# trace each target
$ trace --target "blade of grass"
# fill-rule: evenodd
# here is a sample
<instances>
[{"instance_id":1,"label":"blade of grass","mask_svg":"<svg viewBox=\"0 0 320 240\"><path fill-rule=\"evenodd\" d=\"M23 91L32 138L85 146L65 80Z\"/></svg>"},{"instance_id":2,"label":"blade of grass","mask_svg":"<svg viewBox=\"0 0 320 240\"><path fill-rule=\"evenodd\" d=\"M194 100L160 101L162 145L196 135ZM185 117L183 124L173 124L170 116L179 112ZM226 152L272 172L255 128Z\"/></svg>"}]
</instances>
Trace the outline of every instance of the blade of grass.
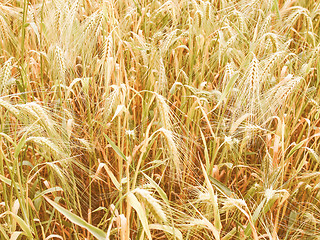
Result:
<instances>
[{"instance_id":1,"label":"blade of grass","mask_svg":"<svg viewBox=\"0 0 320 240\"><path fill-rule=\"evenodd\" d=\"M78 216L66 209L62 207L58 204L47 197L45 196L43 196L46 200L49 203L59 212L63 215L70 221L75 224L87 230L95 237L99 240L106 240L107 236L107 234L100 229L90 224Z\"/></svg>"}]
</instances>

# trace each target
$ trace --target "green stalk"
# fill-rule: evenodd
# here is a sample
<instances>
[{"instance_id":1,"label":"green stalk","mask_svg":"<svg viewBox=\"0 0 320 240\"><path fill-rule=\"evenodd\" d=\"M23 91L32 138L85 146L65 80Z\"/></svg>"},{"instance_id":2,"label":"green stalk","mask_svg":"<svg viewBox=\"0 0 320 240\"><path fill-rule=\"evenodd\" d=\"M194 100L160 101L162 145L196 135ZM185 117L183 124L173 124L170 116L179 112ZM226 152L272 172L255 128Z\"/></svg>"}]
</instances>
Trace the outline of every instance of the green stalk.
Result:
<instances>
[{"instance_id":1,"label":"green stalk","mask_svg":"<svg viewBox=\"0 0 320 240\"><path fill-rule=\"evenodd\" d=\"M25 45L26 27L27 14L28 6L28 0L24 0L23 6L23 10L21 30L21 40L20 38L21 45L20 68L21 66L20 73L21 77L21 81L19 85L18 84L19 91L25 93L23 94L22 95L23 99L26 100L26 96L25 94L27 81L26 76L26 72L25 53Z\"/></svg>"},{"instance_id":2,"label":"green stalk","mask_svg":"<svg viewBox=\"0 0 320 240\"><path fill-rule=\"evenodd\" d=\"M39 46L41 53L43 50L43 27L44 23L43 22L44 12L45 0L43 0L41 8L41 15L40 32L40 41ZM43 56L44 55L40 54L40 74L41 84L41 88L44 89L44 65ZM42 98L45 99L43 95L42 94ZM41 91L42 93L44 92L42 91Z\"/></svg>"}]
</instances>

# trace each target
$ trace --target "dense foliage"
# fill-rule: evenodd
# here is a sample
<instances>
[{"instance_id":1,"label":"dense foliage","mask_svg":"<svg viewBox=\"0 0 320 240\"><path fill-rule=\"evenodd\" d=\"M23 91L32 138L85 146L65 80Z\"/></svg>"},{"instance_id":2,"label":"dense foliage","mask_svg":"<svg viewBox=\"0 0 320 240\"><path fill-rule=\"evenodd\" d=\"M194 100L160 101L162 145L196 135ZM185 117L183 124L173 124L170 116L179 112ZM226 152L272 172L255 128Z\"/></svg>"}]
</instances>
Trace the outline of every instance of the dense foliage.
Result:
<instances>
[{"instance_id":1,"label":"dense foliage","mask_svg":"<svg viewBox=\"0 0 320 240\"><path fill-rule=\"evenodd\" d=\"M137 0L14 0L0 1L0 239L255 239L320 239L320 118L320 0L218 0L214 1L188 0L157 1Z\"/></svg>"}]
</instances>

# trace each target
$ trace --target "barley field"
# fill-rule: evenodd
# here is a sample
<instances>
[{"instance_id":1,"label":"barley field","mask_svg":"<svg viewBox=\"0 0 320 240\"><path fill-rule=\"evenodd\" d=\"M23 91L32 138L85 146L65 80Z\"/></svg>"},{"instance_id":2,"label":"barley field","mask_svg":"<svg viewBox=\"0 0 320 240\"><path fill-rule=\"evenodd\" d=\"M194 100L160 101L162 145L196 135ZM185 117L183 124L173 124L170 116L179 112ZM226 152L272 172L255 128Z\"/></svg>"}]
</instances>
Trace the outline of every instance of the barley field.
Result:
<instances>
[{"instance_id":1,"label":"barley field","mask_svg":"<svg viewBox=\"0 0 320 240\"><path fill-rule=\"evenodd\" d=\"M315 240L320 238L320 0L314 0L78 0L0 0L0 240L33 239L91 239L148 240L155 239L202 240L253 239L286 240L297 239Z\"/></svg>"}]
</instances>

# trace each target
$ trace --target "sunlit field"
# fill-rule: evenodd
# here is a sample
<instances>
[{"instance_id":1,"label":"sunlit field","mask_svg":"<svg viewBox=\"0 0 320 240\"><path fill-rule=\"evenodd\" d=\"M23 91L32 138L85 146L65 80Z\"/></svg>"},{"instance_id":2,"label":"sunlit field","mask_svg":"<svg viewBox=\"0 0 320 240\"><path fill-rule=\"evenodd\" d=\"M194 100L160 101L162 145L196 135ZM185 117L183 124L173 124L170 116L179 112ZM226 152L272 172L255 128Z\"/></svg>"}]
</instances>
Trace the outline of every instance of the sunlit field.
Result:
<instances>
[{"instance_id":1,"label":"sunlit field","mask_svg":"<svg viewBox=\"0 0 320 240\"><path fill-rule=\"evenodd\" d=\"M320 0L315 0L167 0L0 0L0 239L9 240L31 239L126 240L162 239L195 240L227 239L320 240Z\"/></svg>"}]
</instances>

